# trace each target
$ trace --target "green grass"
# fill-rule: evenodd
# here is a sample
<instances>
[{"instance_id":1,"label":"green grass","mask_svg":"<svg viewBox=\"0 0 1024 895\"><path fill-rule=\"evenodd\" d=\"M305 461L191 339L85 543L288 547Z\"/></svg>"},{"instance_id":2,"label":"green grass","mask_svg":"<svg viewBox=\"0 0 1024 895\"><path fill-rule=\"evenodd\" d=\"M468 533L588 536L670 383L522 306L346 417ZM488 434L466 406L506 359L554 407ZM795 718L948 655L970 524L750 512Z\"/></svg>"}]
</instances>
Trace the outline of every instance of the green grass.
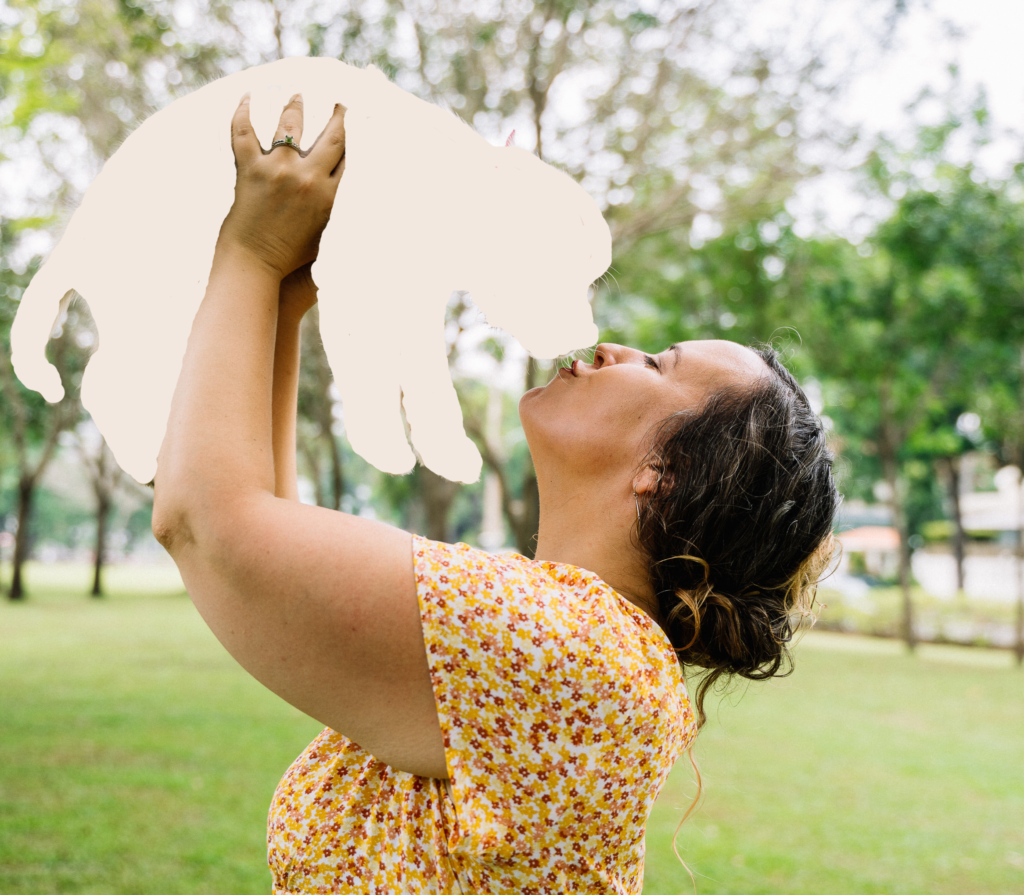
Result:
<instances>
[{"instance_id":1,"label":"green grass","mask_svg":"<svg viewBox=\"0 0 1024 895\"><path fill-rule=\"evenodd\" d=\"M169 893L270 893L270 875L265 863L266 816L272 793L285 769L321 728L248 677L215 640L186 597L174 569L150 577L128 568L110 570L111 597L100 601L84 596L89 586L88 569L33 567L28 570L29 600L23 605L0 605L0 891L6 895Z\"/></svg>"},{"instance_id":2,"label":"green grass","mask_svg":"<svg viewBox=\"0 0 1024 895\"><path fill-rule=\"evenodd\" d=\"M30 596L24 605L0 604L0 893L7 895L167 893L269 894L271 880L265 865L265 826L270 797L282 773L320 728L247 676L216 642L189 602L174 571L109 570L112 596L98 601L85 596L91 581L88 568L30 566L26 574ZM946 895L1007 895L1024 891L1024 677L1008 653L935 646L906 657L899 643L815 632L798 647L796 674L709 701L710 722L694 749L705 781L702 805L678 833L678 850L696 874L698 895ZM684 756L673 771L649 822L645 895L676 895L694 890L671 849L672 834L694 791L692 769Z\"/></svg>"},{"instance_id":3,"label":"green grass","mask_svg":"<svg viewBox=\"0 0 1024 895\"><path fill-rule=\"evenodd\" d=\"M696 874L700 895L758 895L778 892L805 895L998 895L1024 892L1024 678L1007 653L946 646L923 646L916 658L906 655L901 643L814 632L796 650L797 671L789 678L747 687L715 705L695 752L705 782L702 806L683 827L677 841L680 852ZM670 849L672 834L694 790L689 762L678 762L648 824L647 895L667 895L692 890Z\"/></svg>"}]
</instances>

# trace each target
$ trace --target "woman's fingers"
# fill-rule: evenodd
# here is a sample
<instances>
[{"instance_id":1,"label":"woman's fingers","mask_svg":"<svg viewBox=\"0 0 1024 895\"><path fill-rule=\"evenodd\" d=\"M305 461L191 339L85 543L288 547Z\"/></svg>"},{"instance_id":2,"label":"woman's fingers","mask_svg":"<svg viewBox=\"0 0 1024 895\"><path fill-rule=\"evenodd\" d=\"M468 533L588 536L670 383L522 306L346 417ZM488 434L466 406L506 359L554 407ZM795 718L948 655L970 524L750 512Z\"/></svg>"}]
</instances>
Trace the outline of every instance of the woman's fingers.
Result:
<instances>
[{"instance_id":1,"label":"woman's fingers","mask_svg":"<svg viewBox=\"0 0 1024 895\"><path fill-rule=\"evenodd\" d=\"M236 168L251 165L255 159L262 155L262 149L251 123L249 113L249 95L247 92L243 97L233 116L231 124L231 143L236 161Z\"/></svg>"},{"instance_id":2,"label":"woman's fingers","mask_svg":"<svg viewBox=\"0 0 1024 895\"><path fill-rule=\"evenodd\" d=\"M334 113L321 133L305 156L312 159L313 165L324 174L339 178L344 170L345 138L344 115L346 108L339 103L334 107ZM236 162L251 163L257 154L267 154L260 145L251 124L249 113L248 93L236 110L232 123L232 145L236 158ZM300 143L303 130L303 107L301 94L296 94L284 108L272 142L291 136L296 144Z\"/></svg>"},{"instance_id":3,"label":"woman's fingers","mask_svg":"<svg viewBox=\"0 0 1024 895\"><path fill-rule=\"evenodd\" d=\"M318 171L336 178L344 171L345 139L344 115L347 108L339 103L335 105L334 112L324 129L317 138L307 155L308 159L312 161Z\"/></svg>"},{"instance_id":4,"label":"woman's fingers","mask_svg":"<svg viewBox=\"0 0 1024 895\"><path fill-rule=\"evenodd\" d=\"M273 138L274 143L291 135L296 145L300 144L303 127L303 103L301 94L295 94L285 107L280 118L278 126Z\"/></svg>"},{"instance_id":5,"label":"woman's fingers","mask_svg":"<svg viewBox=\"0 0 1024 895\"><path fill-rule=\"evenodd\" d=\"M301 154L280 146L276 157L271 150L264 152L252 128L247 98L243 98L232 120L232 143L237 169L235 200L222 228L222 236L234 239L252 251L283 276L317 257L320 235L329 218L344 166L345 135L343 117L345 109L340 104L308 153ZM300 135L302 128L302 103L293 97L282 114L276 138Z\"/></svg>"}]
</instances>

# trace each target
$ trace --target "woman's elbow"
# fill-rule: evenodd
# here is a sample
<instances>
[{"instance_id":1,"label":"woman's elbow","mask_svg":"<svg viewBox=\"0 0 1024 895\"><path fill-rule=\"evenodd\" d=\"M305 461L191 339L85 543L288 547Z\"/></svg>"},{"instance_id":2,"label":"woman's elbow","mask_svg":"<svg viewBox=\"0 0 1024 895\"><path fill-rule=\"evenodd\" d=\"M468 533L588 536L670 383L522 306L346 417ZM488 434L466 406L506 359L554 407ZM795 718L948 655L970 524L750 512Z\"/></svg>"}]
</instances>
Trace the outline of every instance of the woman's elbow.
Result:
<instances>
[{"instance_id":1,"label":"woman's elbow","mask_svg":"<svg viewBox=\"0 0 1024 895\"><path fill-rule=\"evenodd\" d=\"M180 499L181 491L173 490L168 494L161 494L159 484L155 488L151 528L156 539L173 558L184 546L201 547L204 554L213 555L232 549L246 529L246 521L253 517L252 500L240 497L233 492L203 493L199 499L194 493L189 499Z\"/></svg>"},{"instance_id":2,"label":"woman's elbow","mask_svg":"<svg viewBox=\"0 0 1024 895\"><path fill-rule=\"evenodd\" d=\"M186 514L180 501L173 500L171 496L161 490L159 484L155 484L151 525L152 532L157 541L164 547L167 552L173 555L175 549L182 541L187 539L189 528Z\"/></svg>"},{"instance_id":3,"label":"woman's elbow","mask_svg":"<svg viewBox=\"0 0 1024 895\"><path fill-rule=\"evenodd\" d=\"M155 538L168 553L173 553L175 546L180 542L184 526L180 514L173 514L166 510L158 508L158 503L154 500L151 529Z\"/></svg>"}]
</instances>

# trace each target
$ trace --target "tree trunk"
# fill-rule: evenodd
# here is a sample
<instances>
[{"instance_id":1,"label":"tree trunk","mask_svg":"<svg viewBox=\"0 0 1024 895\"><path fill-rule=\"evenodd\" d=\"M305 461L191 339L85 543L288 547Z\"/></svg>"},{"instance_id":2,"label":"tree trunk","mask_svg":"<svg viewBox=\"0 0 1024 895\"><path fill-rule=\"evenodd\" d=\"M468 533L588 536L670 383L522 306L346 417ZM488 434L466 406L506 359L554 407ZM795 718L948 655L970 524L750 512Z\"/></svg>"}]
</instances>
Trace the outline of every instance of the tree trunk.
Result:
<instances>
[{"instance_id":1,"label":"tree trunk","mask_svg":"<svg viewBox=\"0 0 1024 895\"><path fill-rule=\"evenodd\" d=\"M537 535L539 528L539 494L536 473L532 460L532 456L528 456L524 468L522 484L522 498L513 512L513 501L505 501L510 527L514 533L518 552L531 560L535 556ZM527 361L525 386L527 391L539 385L545 370L530 356Z\"/></svg>"},{"instance_id":2,"label":"tree trunk","mask_svg":"<svg viewBox=\"0 0 1024 895\"><path fill-rule=\"evenodd\" d=\"M96 499L96 537L94 567L94 578L91 595L95 597L103 596L102 575L106 554L106 545L110 512L114 504L114 494L121 477L121 471L101 434L98 443L98 450L94 456L87 447L85 441L80 435L78 442L80 456L89 473Z\"/></svg>"},{"instance_id":3,"label":"tree trunk","mask_svg":"<svg viewBox=\"0 0 1024 895\"><path fill-rule=\"evenodd\" d=\"M1017 443L1017 464L1020 474L1018 478L1017 503L1016 576L1017 582L1016 643L1015 652L1018 666L1024 665L1024 420L1022 420ZM1020 351L1020 361L1018 385L1020 400L1020 407L1024 409L1024 345Z\"/></svg>"},{"instance_id":4,"label":"tree trunk","mask_svg":"<svg viewBox=\"0 0 1024 895\"><path fill-rule=\"evenodd\" d=\"M535 556L537 535L539 528L539 494L535 470L530 459L523 481L523 495L521 507L514 529L517 544L518 552L531 560Z\"/></svg>"},{"instance_id":5,"label":"tree trunk","mask_svg":"<svg viewBox=\"0 0 1024 895\"><path fill-rule=\"evenodd\" d=\"M1018 480L1017 497L1017 521L1018 525L1015 551L1016 567L1017 601L1016 614L1016 640L1015 653L1018 666L1024 664L1024 467L1020 467L1022 471L1022 477Z\"/></svg>"},{"instance_id":6,"label":"tree trunk","mask_svg":"<svg viewBox=\"0 0 1024 895\"><path fill-rule=\"evenodd\" d=\"M19 481L18 492L18 527L15 544L13 560L13 575L9 598L13 600L22 600L25 595L22 573L23 563L28 559L31 548L29 532L34 491L36 481L34 477L23 478Z\"/></svg>"},{"instance_id":7,"label":"tree trunk","mask_svg":"<svg viewBox=\"0 0 1024 895\"><path fill-rule=\"evenodd\" d=\"M317 386L317 398L314 411L321 436L327 448L331 472L331 504L321 504L337 510L341 510L341 501L344 494L344 479L342 458L337 439L334 434L334 402L331 396L331 387L333 383L333 375L321 341L316 339L312 348L312 356L315 360L315 370Z\"/></svg>"},{"instance_id":8,"label":"tree trunk","mask_svg":"<svg viewBox=\"0 0 1024 895\"><path fill-rule=\"evenodd\" d=\"M95 548L94 579L91 593L92 597L100 597L104 595L101 582L101 578L105 555L107 532L107 524L111 503L109 496L105 494L98 495L96 544Z\"/></svg>"},{"instance_id":9,"label":"tree trunk","mask_svg":"<svg viewBox=\"0 0 1024 895\"><path fill-rule=\"evenodd\" d=\"M333 507L336 511L341 509L341 501L344 494L344 478L341 451L339 447L338 440L334 435L332 430L327 428L324 435L329 447L331 463Z\"/></svg>"},{"instance_id":10,"label":"tree trunk","mask_svg":"<svg viewBox=\"0 0 1024 895\"><path fill-rule=\"evenodd\" d=\"M899 536L899 561L898 574L903 606L903 636L909 650L914 651L917 643L914 627L914 616L911 592L911 560L908 525L906 517L895 446L888 438L882 437L880 441L880 458L886 482L889 486L891 495L890 500L894 523Z\"/></svg>"},{"instance_id":11,"label":"tree trunk","mask_svg":"<svg viewBox=\"0 0 1024 895\"><path fill-rule=\"evenodd\" d=\"M452 504L461 484L447 480L424 466L418 469L420 479L419 488L424 507L426 519L426 538L447 543L449 536L448 518Z\"/></svg>"},{"instance_id":12,"label":"tree trunk","mask_svg":"<svg viewBox=\"0 0 1024 895\"><path fill-rule=\"evenodd\" d=\"M966 536L964 531L960 500L961 484L961 456L941 457L940 461L945 471L945 478L955 527L952 541L953 551L956 567L957 597L961 600L965 598L965 575L964 571Z\"/></svg>"},{"instance_id":13,"label":"tree trunk","mask_svg":"<svg viewBox=\"0 0 1024 895\"><path fill-rule=\"evenodd\" d=\"M307 464L314 487L316 505L322 507L329 506L326 495L323 488L319 452L315 438L299 437L301 452Z\"/></svg>"},{"instance_id":14,"label":"tree trunk","mask_svg":"<svg viewBox=\"0 0 1024 895\"><path fill-rule=\"evenodd\" d=\"M908 649L912 651L916 648L917 640L914 625L914 615L911 591L911 555L908 530L902 500L899 500L899 511L900 521L897 526L900 540L899 555L899 582L901 590L903 609L903 628L904 636Z\"/></svg>"},{"instance_id":15,"label":"tree trunk","mask_svg":"<svg viewBox=\"0 0 1024 895\"><path fill-rule=\"evenodd\" d=\"M505 542L505 517L503 510L501 477L488 464L483 476L482 518L479 539L480 546L489 551L501 548ZM489 389L484 436L488 445L500 445L502 432L502 408L503 404L502 391L493 383Z\"/></svg>"}]
</instances>

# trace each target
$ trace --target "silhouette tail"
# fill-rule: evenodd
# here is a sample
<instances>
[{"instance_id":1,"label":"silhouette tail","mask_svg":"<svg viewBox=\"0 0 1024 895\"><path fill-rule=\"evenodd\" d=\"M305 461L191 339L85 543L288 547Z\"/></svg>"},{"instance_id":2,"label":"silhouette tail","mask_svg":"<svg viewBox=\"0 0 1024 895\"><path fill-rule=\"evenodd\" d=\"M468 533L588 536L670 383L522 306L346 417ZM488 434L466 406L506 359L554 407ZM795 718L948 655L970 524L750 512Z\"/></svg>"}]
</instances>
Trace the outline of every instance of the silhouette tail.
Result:
<instances>
[{"instance_id":1,"label":"silhouette tail","mask_svg":"<svg viewBox=\"0 0 1024 895\"><path fill-rule=\"evenodd\" d=\"M77 293L68 283L55 258L59 247L55 247L50 257L37 272L24 292L11 328L11 363L18 378L27 388L37 391L50 403L59 402L65 395L58 370L46 359L47 343L66 319L68 306Z\"/></svg>"}]
</instances>

